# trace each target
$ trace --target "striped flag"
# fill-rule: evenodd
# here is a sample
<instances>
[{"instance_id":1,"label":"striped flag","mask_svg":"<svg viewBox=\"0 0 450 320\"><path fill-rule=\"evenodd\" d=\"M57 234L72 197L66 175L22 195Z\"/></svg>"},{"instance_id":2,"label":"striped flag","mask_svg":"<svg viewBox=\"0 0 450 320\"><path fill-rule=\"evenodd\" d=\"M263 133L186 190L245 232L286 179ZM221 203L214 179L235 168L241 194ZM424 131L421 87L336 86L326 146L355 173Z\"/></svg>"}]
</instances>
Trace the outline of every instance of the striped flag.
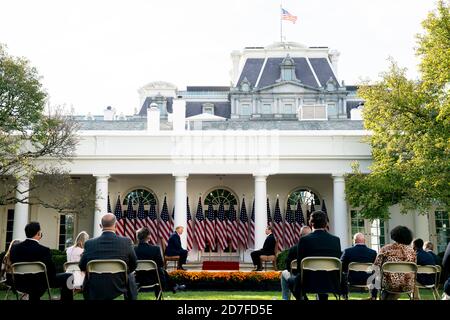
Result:
<instances>
[{"instance_id":1,"label":"striped flag","mask_svg":"<svg viewBox=\"0 0 450 320\"><path fill-rule=\"evenodd\" d=\"M295 222L294 215L291 209L291 207L289 202L288 200L287 205L285 217L284 232L285 245L288 249L289 248L294 245L295 241L295 232L294 234L295 226Z\"/></svg>"},{"instance_id":2,"label":"striped flag","mask_svg":"<svg viewBox=\"0 0 450 320\"><path fill-rule=\"evenodd\" d=\"M293 22L295 24L297 20L297 16L295 16L291 14L286 10L282 8L281 9L281 19L284 20Z\"/></svg>"},{"instance_id":3,"label":"striped flag","mask_svg":"<svg viewBox=\"0 0 450 320\"><path fill-rule=\"evenodd\" d=\"M322 203L321 211L325 213L327 219L327 223L328 223L326 228L328 231L330 227L329 224L329 218L327 213L327 209L325 204L325 200L323 198Z\"/></svg>"},{"instance_id":4,"label":"striped flag","mask_svg":"<svg viewBox=\"0 0 450 320\"><path fill-rule=\"evenodd\" d=\"M186 212L187 214L187 250L192 250L193 244L193 222L192 217L190 212L189 199L187 196Z\"/></svg>"},{"instance_id":5,"label":"striped flag","mask_svg":"<svg viewBox=\"0 0 450 320\"><path fill-rule=\"evenodd\" d=\"M280 252L283 248L283 220L281 215L281 211L279 205L279 199L277 198L274 215L274 234L278 244L278 249Z\"/></svg>"},{"instance_id":6,"label":"striped flag","mask_svg":"<svg viewBox=\"0 0 450 320\"><path fill-rule=\"evenodd\" d=\"M272 218L271 213L269 202L269 200L267 197L267 226L273 226L273 222Z\"/></svg>"},{"instance_id":7,"label":"striped flag","mask_svg":"<svg viewBox=\"0 0 450 320\"><path fill-rule=\"evenodd\" d=\"M234 206L234 204L230 204L229 209L229 215L227 228L228 240L233 250L237 250L238 248L237 226L237 221L236 212Z\"/></svg>"},{"instance_id":8,"label":"striped flag","mask_svg":"<svg viewBox=\"0 0 450 320\"><path fill-rule=\"evenodd\" d=\"M228 247L227 238L227 221L225 215L224 205L222 201L221 201L219 205L216 223L216 229L215 227L216 235L216 239L220 247L223 251Z\"/></svg>"},{"instance_id":9,"label":"striped flag","mask_svg":"<svg viewBox=\"0 0 450 320\"><path fill-rule=\"evenodd\" d=\"M140 199L139 201L136 223L136 229L140 229L146 226L146 220L147 216L145 212L143 203Z\"/></svg>"},{"instance_id":10,"label":"striped flag","mask_svg":"<svg viewBox=\"0 0 450 320\"><path fill-rule=\"evenodd\" d=\"M310 208L311 209L307 210L307 220L308 226L310 226L310 222L309 224L311 214L315 211L314 200L315 199L311 200Z\"/></svg>"},{"instance_id":11,"label":"striped flag","mask_svg":"<svg viewBox=\"0 0 450 320\"><path fill-rule=\"evenodd\" d=\"M196 217L195 228L195 242L197 243L197 247L199 251L203 251L205 247L205 221L203 213L203 210L201 202L201 197L199 197L199 199L195 219Z\"/></svg>"},{"instance_id":12,"label":"striped flag","mask_svg":"<svg viewBox=\"0 0 450 320\"><path fill-rule=\"evenodd\" d=\"M301 234L301 229L305 224L303 213L300 200L298 200L296 209L295 214L295 242L298 242L300 238Z\"/></svg>"},{"instance_id":13,"label":"striped flag","mask_svg":"<svg viewBox=\"0 0 450 320\"><path fill-rule=\"evenodd\" d=\"M172 228L170 222L169 214L166 200L166 196L164 199L162 210L160 215L159 228L159 236L162 242L167 246L167 243L169 238L171 234Z\"/></svg>"},{"instance_id":14,"label":"striped flag","mask_svg":"<svg viewBox=\"0 0 450 320\"><path fill-rule=\"evenodd\" d=\"M248 248L248 219L246 207L245 203L245 199L243 197L240 214L239 220L238 222L237 233L240 247L245 250Z\"/></svg>"},{"instance_id":15,"label":"striped flag","mask_svg":"<svg viewBox=\"0 0 450 320\"><path fill-rule=\"evenodd\" d=\"M114 212L117 221L116 226L116 234L120 236L125 236L124 227L125 219L123 214L122 209L120 198L120 196L118 196Z\"/></svg>"},{"instance_id":16,"label":"striped flag","mask_svg":"<svg viewBox=\"0 0 450 320\"><path fill-rule=\"evenodd\" d=\"M215 237L215 225L216 221L215 219L214 210L211 201L210 201L208 205L208 207L205 232L205 239L211 249L211 250L215 250L216 246Z\"/></svg>"},{"instance_id":17,"label":"striped flag","mask_svg":"<svg viewBox=\"0 0 450 320\"><path fill-rule=\"evenodd\" d=\"M156 206L154 202L150 206L149 212L147 218L147 227L149 228L150 232L150 243L154 245L158 244L158 224L157 219Z\"/></svg>"},{"instance_id":18,"label":"striped flag","mask_svg":"<svg viewBox=\"0 0 450 320\"><path fill-rule=\"evenodd\" d=\"M107 201L107 211L108 213L112 213L111 205L110 200L110 198L108 194Z\"/></svg>"},{"instance_id":19,"label":"striped flag","mask_svg":"<svg viewBox=\"0 0 450 320\"><path fill-rule=\"evenodd\" d=\"M250 222L250 246L254 248L255 244L255 199L253 202L251 215Z\"/></svg>"},{"instance_id":20,"label":"striped flag","mask_svg":"<svg viewBox=\"0 0 450 320\"><path fill-rule=\"evenodd\" d=\"M127 221L126 222L125 235L131 239L134 243L135 238L136 222L136 217L131 198L128 198L128 204L126 212L126 217Z\"/></svg>"},{"instance_id":21,"label":"striped flag","mask_svg":"<svg viewBox=\"0 0 450 320\"><path fill-rule=\"evenodd\" d=\"M170 222L171 230L171 234L174 230L174 219L175 211L175 207L174 205L171 216L170 217Z\"/></svg>"}]
</instances>

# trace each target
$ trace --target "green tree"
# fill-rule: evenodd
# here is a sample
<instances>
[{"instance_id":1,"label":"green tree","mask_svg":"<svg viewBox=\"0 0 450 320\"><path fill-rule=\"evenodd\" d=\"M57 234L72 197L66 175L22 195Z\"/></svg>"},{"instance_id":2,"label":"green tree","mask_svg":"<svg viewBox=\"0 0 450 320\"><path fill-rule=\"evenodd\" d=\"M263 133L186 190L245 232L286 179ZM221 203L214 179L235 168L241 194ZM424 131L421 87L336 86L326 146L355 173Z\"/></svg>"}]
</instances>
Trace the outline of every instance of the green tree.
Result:
<instances>
[{"instance_id":1,"label":"green tree","mask_svg":"<svg viewBox=\"0 0 450 320\"><path fill-rule=\"evenodd\" d=\"M450 15L448 1L440 0L437 5L437 9L430 13L423 23L424 33L417 36L418 46L416 53L420 58L420 80L409 80L406 75L406 70L392 60L389 70L381 75L381 80L375 83L364 83L357 92L365 101L363 113L365 128L372 131L369 141L372 148L373 163L368 174L361 174L358 164L354 164L353 173L347 176L346 192L349 203L353 206L362 206L361 214L368 218L385 218L389 216L388 207L395 204L400 204L403 212L413 209L425 212L433 205L449 207L450 201L450 124L449 120L450 104L449 98L450 80Z\"/></svg>"},{"instance_id":2,"label":"green tree","mask_svg":"<svg viewBox=\"0 0 450 320\"><path fill-rule=\"evenodd\" d=\"M72 158L78 141L76 134L77 124L66 114L62 108L49 108L47 101L47 94L42 86L40 77L36 69L32 67L27 59L15 57L8 54L5 47L0 43L0 205L13 204L20 200L16 198L17 182L22 176L30 178L30 191L36 191L44 187L50 188L59 188L59 192L54 193L55 197L51 200L44 200L38 196L39 192L30 192L30 198L20 199L21 202L34 203L57 209L59 211L76 210L91 203L90 199L92 191L88 185L81 187L78 182L73 181L63 168L68 159ZM44 158L52 160L43 162ZM73 195L79 195L79 200Z\"/></svg>"}]
</instances>

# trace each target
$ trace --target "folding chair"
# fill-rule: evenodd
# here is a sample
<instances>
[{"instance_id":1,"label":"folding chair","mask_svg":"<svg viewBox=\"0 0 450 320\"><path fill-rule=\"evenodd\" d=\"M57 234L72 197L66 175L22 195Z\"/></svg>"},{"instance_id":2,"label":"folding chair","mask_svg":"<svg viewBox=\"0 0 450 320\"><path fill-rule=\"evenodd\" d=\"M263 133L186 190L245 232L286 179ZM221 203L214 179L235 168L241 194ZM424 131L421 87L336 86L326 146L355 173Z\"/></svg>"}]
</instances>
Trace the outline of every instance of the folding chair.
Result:
<instances>
[{"instance_id":1,"label":"folding chair","mask_svg":"<svg viewBox=\"0 0 450 320\"><path fill-rule=\"evenodd\" d=\"M4 299L4 300L8 300L9 293L11 290L12 289L11 286L7 285L6 282L7 281L6 278L0 280L0 284L6 287L7 291L6 289L6 293Z\"/></svg>"},{"instance_id":2,"label":"folding chair","mask_svg":"<svg viewBox=\"0 0 450 320\"><path fill-rule=\"evenodd\" d=\"M47 272L45 264L39 261L33 262L19 262L12 264L11 269L12 267L12 277L14 289L16 290L16 297L19 301L19 295L17 290L16 281L16 275L22 276L27 275L37 275L41 273L45 274L45 281L49 298L49 300L52 300Z\"/></svg>"},{"instance_id":3,"label":"folding chair","mask_svg":"<svg viewBox=\"0 0 450 320\"><path fill-rule=\"evenodd\" d=\"M82 272L79 267L79 262L68 262L64 263L64 270L66 273L70 273L72 274L76 272ZM83 292L82 291L82 288L78 288L74 286L73 286L72 290L74 294Z\"/></svg>"},{"instance_id":4,"label":"folding chair","mask_svg":"<svg viewBox=\"0 0 450 320\"><path fill-rule=\"evenodd\" d=\"M434 275L434 283L429 285L423 285L417 281L416 282L416 288L419 289L427 289L432 290L433 294L435 300L439 300L439 294L437 289L437 285L439 280L438 273L438 269L437 267L433 265L429 265L423 266L419 265L418 267L417 265L417 275L421 274L424 275Z\"/></svg>"},{"instance_id":5,"label":"folding chair","mask_svg":"<svg viewBox=\"0 0 450 320\"><path fill-rule=\"evenodd\" d=\"M275 271L277 270L277 266L276 264L278 252L278 241L276 241L275 246L275 250L274 255L261 255L260 258L261 264L265 265L264 266L264 270L267 271L267 263L270 262L271 262Z\"/></svg>"},{"instance_id":6,"label":"folding chair","mask_svg":"<svg viewBox=\"0 0 450 320\"><path fill-rule=\"evenodd\" d=\"M92 260L87 263L86 272L86 276L88 277L92 274L111 274L124 273L125 277L125 285L128 286L128 276L127 267L126 263L122 260L118 259L98 259L96 260Z\"/></svg>"},{"instance_id":7,"label":"folding chair","mask_svg":"<svg viewBox=\"0 0 450 320\"><path fill-rule=\"evenodd\" d=\"M158 281L152 284L142 285L138 285L138 291L143 288L152 288L158 285L160 290L157 299L155 300L163 300L163 290L157 265L153 260L138 260L137 263L136 272L147 272L156 271L157 280Z\"/></svg>"},{"instance_id":8,"label":"folding chair","mask_svg":"<svg viewBox=\"0 0 450 320\"><path fill-rule=\"evenodd\" d=\"M293 273L293 271L297 271L297 260L295 259L293 261L292 260L290 265L291 271L291 276ZM291 291L291 297L290 297L292 300L292 295L293 295Z\"/></svg>"},{"instance_id":9,"label":"folding chair","mask_svg":"<svg viewBox=\"0 0 450 320\"><path fill-rule=\"evenodd\" d=\"M351 262L348 267L347 280L347 284L349 288L351 287L363 289L370 291L370 287L366 284L354 284L349 281L350 277L350 272L364 272L370 275L374 273L373 265L374 264L370 263Z\"/></svg>"},{"instance_id":10,"label":"folding chair","mask_svg":"<svg viewBox=\"0 0 450 320\"><path fill-rule=\"evenodd\" d=\"M162 244L162 248L164 260L164 269L168 270L167 269L168 262L174 262L173 265L173 270L177 270L179 261L180 260L180 256L165 256L166 246L163 240L161 243Z\"/></svg>"},{"instance_id":11,"label":"folding chair","mask_svg":"<svg viewBox=\"0 0 450 320\"><path fill-rule=\"evenodd\" d=\"M381 283L380 298L383 291L390 293L399 294L405 293L409 296L410 300L413 300L414 289L416 280L417 273L417 269L418 269L416 264L412 262L385 262L381 268ZM395 291L387 290L385 284L385 274L392 274L394 273L407 275L408 274L413 274L413 278L414 280L412 286L409 290L405 289L400 291Z\"/></svg>"},{"instance_id":12,"label":"folding chair","mask_svg":"<svg viewBox=\"0 0 450 320\"><path fill-rule=\"evenodd\" d=\"M315 272L320 271L331 272L335 271L339 272L338 279L339 279L337 283L335 283L335 287L339 290L342 279L342 267L341 260L337 258L333 257L306 257L301 261L300 274L300 281L302 290L305 288L304 283L304 271L306 270ZM330 287L330 292L322 292L325 293L333 293L338 300L340 300L340 294L333 289L333 291ZM307 291L303 291L302 294L308 293ZM316 293L315 291L310 293Z\"/></svg>"},{"instance_id":13,"label":"folding chair","mask_svg":"<svg viewBox=\"0 0 450 320\"><path fill-rule=\"evenodd\" d=\"M440 285L442 272L442 267L439 265L435 265L435 266L437 270L437 278L436 289L438 289Z\"/></svg>"}]
</instances>

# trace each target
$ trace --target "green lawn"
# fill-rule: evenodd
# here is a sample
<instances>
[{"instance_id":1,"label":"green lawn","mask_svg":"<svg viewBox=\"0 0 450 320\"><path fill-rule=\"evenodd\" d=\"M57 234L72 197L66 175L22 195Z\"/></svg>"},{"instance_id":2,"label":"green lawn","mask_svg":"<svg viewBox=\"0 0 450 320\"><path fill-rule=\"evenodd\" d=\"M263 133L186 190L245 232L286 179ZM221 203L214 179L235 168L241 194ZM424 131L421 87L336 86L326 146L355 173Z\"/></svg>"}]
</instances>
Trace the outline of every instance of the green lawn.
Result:
<instances>
[{"instance_id":1,"label":"green lawn","mask_svg":"<svg viewBox=\"0 0 450 320\"><path fill-rule=\"evenodd\" d=\"M165 300L281 300L281 292L277 291L231 291L186 291L184 292L178 292L174 294L171 292L167 292L163 295ZM144 292L139 294L139 300L154 300L155 298L154 293ZM350 300L359 300L368 298L368 293L351 293ZM434 300L431 291L427 290L421 290L421 296L422 300ZM3 300L5 296L6 291L0 291L0 299ZM75 300L82 300L83 298L81 294L75 296ZM58 295L58 290L52 290L52 294L56 296ZM8 299L15 299L14 295L10 294ZM309 299L315 299L314 295L309 295ZM330 300L335 300L334 296L330 295ZM400 299L407 299L406 294ZM42 299L47 299L47 296L43 295Z\"/></svg>"}]
</instances>

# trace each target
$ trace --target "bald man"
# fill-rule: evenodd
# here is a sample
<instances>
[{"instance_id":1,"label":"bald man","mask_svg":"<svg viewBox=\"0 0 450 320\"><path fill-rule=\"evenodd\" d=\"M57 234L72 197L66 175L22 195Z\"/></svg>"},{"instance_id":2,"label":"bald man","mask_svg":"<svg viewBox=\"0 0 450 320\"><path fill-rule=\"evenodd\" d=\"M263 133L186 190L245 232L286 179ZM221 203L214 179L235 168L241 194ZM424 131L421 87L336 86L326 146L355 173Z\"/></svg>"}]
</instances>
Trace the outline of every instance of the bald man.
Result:
<instances>
[{"instance_id":1,"label":"bald man","mask_svg":"<svg viewBox=\"0 0 450 320\"><path fill-rule=\"evenodd\" d=\"M96 238L86 241L83 254L79 264L81 270L85 272L89 261L99 259L118 259L123 261L127 264L128 280L128 284L125 280L124 274L93 274L86 276L83 285L83 293L86 300L111 300L123 294L124 294L127 300L135 300L137 297L137 291L136 284L133 272L136 268L137 264L137 259L131 239L116 235L116 219L114 214L107 213L103 216L101 221L102 235Z\"/></svg>"},{"instance_id":2,"label":"bald man","mask_svg":"<svg viewBox=\"0 0 450 320\"><path fill-rule=\"evenodd\" d=\"M367 247L365 243L365 238L364 234L360 233L356 233L353 238L354 246L344 250L342 256L341 256L343 276L343 294L346 299L348 296L348 285L347 281L351 284L359 285L367 283L367 278L371 275L364 272L352 272L349 276L348 271L348 267L351 262L372 263L376 260L377 252ZM375 288L371 294L371 299L376 299L377 294L377 290Z\"/></svg>"}]
</instances>

